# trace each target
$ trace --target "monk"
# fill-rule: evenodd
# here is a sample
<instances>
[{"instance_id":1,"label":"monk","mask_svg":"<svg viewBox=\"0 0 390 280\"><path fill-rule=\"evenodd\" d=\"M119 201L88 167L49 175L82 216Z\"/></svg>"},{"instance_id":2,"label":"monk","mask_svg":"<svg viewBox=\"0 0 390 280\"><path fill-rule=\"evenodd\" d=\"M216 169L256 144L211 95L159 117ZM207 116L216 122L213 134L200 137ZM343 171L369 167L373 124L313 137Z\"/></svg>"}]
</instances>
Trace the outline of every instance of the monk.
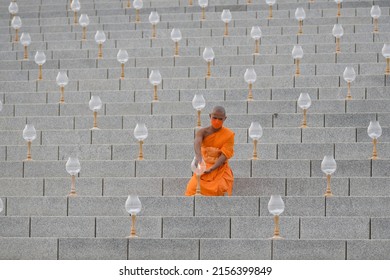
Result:
<instances>
[{"instance_id":1,"label":"monk","mask_svg":"<svg viewBox=\"0 0 390 280\"><path fill-rule=\"evenodd\" d=\"M209 115L210 117L211 125L197 131L194 142L195 160L195 164L196 166L204 160L206 165L206 170L202 176L201 174L201 183L200 181L201 194L207 196L223 196L226 192L230 197L232 194L233 182L234 180L232 171L227 161L234 155L234 132L222 125L226 119L226 113L224 108L220 106L216 106ZM190 196L194 195L196 192L197 181L196 174L194 174L188 183L185 195Z\"/></svg>"}]
</instances>

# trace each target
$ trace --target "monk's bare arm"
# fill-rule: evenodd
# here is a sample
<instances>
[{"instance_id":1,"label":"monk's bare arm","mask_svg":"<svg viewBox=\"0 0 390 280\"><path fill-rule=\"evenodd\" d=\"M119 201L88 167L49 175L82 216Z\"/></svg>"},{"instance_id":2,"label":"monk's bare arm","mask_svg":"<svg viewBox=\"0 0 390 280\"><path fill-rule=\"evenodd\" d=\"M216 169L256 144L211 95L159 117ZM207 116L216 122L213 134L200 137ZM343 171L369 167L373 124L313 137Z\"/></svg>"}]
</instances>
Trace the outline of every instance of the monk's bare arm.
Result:
<instances>
[{"instance_id":1,"label":"monk's bare arm","mask_svg":"<svg viewBox=\"0 0 390 280\"><path fill-rule=\"evenodd\" d=\"M203 173L207 173L206 174L211 172L215 170L225 163L227 159L227 157L223 154L221 154L213 166L212 166L207 170Z\"/></svg>"}]
</instances>

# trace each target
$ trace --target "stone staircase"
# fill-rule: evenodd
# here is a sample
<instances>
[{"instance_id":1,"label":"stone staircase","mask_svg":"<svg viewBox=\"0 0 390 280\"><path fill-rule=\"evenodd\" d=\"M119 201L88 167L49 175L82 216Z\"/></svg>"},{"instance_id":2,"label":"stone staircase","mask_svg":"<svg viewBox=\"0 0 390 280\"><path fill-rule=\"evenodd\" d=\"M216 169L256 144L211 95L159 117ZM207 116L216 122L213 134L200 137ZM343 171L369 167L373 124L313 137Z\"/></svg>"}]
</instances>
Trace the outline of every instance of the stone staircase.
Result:
<instances>
[{"instance_id":1,"label":"stone staircase","mask_svg":"<svg viewBox=\"0 0 390 280\"><path fill-rule=\"evenodd\" d=\"M254 0L248 5L245 0L209 0L205 21L200 20L201 10L196 0L191 8L186 0L145 0L140 23L135 23L135 8L126 9L126 0L81 0L81 12L90 17L86 41L81 40L82 28L74 23L68 0L17 0L23 25L20 32L30 32L29 61L23 61L23 46L13 42L14 30L10 27L9 0L0 0L0 96L3 106L0 116L0 196L5 204L0 216L0 259L390 259L390 77L384 75L386 63L381 51L383 44L390 42L390 1L343 0L341 17L337 17L337 4L331 0L276 0L272 19L268 19L268 6L264 0ZM192 159L196 117L191 101L195 93L203 93L207 104L202 113L202 125L208 125L208 112L215 105L223 105L229 115L225 125L236 132L235 156L230 162L235 176L234 195L230 197L183 197L186 184L191 175L190 163ZM271 194L282 194L286 209L280 218L282 240L271 240L274 220L266 208ZM131 221L125 209L128 194L139 194L143 207L137 222L138 239L128 239ZM332 182L334 197L325 198L326 179L320 168L322 157L334 154L338 167ZM78 197L68 197L71 180L64 167L69 155L79 155L81 171L76 181ZM259 121L265 131L258 147L260 160L250 160L253 147L248 131L251 121ZM371 160L372 146L367 130L370 120L379 120L384 132L378 141L378 160ZM145 122L150 133L144 144L144 161L137 160L138 144L133 136L134 127L139 120ZM27 146L21 134L26 123L36 126L37 138L32 145L32 162L25 162ZM301 91L309 93L313 102L308 112L308 128L301 129L302 112L296 102ZM93 116L87 105L91 95L99 95L104 105L98 116L99 131L92 131ZM158 88L159 102L152 102L153 89L148 80L150 71L160 69L163 81ZM248 87L243 77L247 67L254 67L258 77L253 86L254 101L247 101ZM352 85L352 100L345 100L348 88L342 74L346 66L353 66L358 76ZM60 92L55 80L59 70L67 71L70 82L65 88L65 104L59 104ZM216 56L211 69L211 79L205 79L207 66L201 55L205 46L212 46ZM297 43L304 49L300 76L294 76L295 66L290 52ZM255 42L249 35L252 25L259 25L263 32L259 56L253 56ZM341 39L341 54L335 54L335 40L331 32L335 22L343 25L344 35ZM45 52L47 60L43 67L43 81L37 81L38 68L33 59L37 49ZM184 38L180 41L180 57L174 57L174 44L169 35L173 27L180 28ZM103 29L107 37L103 47L103 59L97 59L98 47L94 40L95 31ZM162 21L157 25L157 39L152 39L148 13L157 10ZM120 80L121 66L116 57L119 48L127 50L130 57L125 66L125 80ZM380 5L379 34L374 34L370 9L373 4ZM229 25L229 36L224 37L224 23L219 19L223 9L230 9L234 18ZM294 16L296 7L303 7L306 12L302 35L297 35L298 23Z\"/></svg>"}]
</instances>

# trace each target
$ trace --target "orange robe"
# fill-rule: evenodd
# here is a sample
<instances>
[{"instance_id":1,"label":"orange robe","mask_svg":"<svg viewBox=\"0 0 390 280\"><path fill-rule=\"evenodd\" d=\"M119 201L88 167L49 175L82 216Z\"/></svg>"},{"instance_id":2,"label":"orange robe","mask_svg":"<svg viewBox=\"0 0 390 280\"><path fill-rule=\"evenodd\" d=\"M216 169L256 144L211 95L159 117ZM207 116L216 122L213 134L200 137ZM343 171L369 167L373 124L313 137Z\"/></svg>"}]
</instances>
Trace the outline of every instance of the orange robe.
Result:
<instances>
[{"instance_id":1,"label":"orange robe","mask_svg":"<svg viewBox=\"0 0 390 280\"><path fill-rule=\"evenodd\" d=\"M202 157L206 164L206 168L209 169L216 161L223 152L227 159L225 163L215 170L210 173L201 175L201 183L200 181L201 194L207 196L223 196L226 191L230 197L232 195L233 181L234 183L233 173L227 161L234 155L234 132L227 128L223 127L220 130L204 138L201 147ZM196 174L194 173L188 184L185 195L190 197L196 193L197 181Z\"/></svg>"}]
</instances>

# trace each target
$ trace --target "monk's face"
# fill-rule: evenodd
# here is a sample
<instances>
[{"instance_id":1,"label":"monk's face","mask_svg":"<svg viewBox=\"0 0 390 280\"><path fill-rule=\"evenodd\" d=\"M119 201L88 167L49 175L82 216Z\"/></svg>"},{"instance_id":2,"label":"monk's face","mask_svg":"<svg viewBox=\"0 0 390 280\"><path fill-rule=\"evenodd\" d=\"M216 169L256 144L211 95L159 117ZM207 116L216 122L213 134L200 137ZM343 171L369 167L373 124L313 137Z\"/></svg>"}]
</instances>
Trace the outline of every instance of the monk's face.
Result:
<instances>
[{"instance_id":1,"label":"monk's face","mask_svg":"<svg viewBox=\"0 0 390 280\"><path fill-rule=\"evenodd\" d=\"M214 111L208 116L210 116L211 126L215 129L220 129L222 127L223 123L226 119L226 117L224 113L219 111Z\"/></svg>"}]
</instances>

